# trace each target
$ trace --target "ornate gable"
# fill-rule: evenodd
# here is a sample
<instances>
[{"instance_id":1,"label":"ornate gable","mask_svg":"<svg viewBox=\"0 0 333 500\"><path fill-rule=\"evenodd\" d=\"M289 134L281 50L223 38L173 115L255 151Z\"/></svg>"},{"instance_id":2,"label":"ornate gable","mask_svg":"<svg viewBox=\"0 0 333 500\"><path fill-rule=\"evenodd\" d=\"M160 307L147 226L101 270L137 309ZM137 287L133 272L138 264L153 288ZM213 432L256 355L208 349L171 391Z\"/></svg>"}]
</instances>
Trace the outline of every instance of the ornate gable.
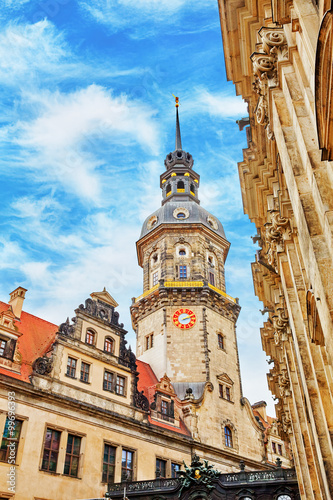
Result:
<instances>
[{"instance_id":1,"label":"ornate gable","mask_svg":"<svg viewBox=\"0 0 333 500\"><path fill-rule=\"evenodd\" d=\"M217 376L217 378L219 382L223 382L230 385L233 385L234 383L229 376L225 373L222 374Z\"/></svg>"}]
</instances>

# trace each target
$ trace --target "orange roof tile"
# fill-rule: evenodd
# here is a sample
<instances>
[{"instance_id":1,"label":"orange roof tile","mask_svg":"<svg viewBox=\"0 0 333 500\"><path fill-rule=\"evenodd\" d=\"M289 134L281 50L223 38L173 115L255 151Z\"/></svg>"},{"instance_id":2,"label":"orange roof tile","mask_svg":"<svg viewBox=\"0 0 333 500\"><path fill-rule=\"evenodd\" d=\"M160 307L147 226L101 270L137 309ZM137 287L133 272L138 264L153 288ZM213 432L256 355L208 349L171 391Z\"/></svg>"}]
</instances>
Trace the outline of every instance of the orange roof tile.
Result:
<instances>
[{"instance_id":1,"label":"orange roof tile","mask_svg":"<svg viewBox=\"0 0 333 500\"><path fill-rule=\"evenodd\" d=\"M19 374L4 368L0 367L0 373L4 374L13 378L22 380L26 382L30 382L29 377L32 373L32 365L35 360L48 352L55 339L56 334L58 330L58 326L54 324L37 317L26 312L22 311L20 319L15 321L15 323L21 335L18 340L18 349L22 357L21 373ZM0 301L0 312L7 310L10 306L5 303Z\"/></svg>"}]
</instances>

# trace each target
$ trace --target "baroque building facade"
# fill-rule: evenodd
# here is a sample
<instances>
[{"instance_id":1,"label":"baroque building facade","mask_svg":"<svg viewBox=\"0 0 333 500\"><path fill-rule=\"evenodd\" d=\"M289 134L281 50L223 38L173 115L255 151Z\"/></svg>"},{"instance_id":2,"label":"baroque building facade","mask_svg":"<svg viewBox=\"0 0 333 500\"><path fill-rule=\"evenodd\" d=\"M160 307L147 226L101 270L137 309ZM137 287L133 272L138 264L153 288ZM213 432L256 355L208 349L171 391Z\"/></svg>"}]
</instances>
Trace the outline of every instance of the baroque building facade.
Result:
<instances>
[{"instance_id":1,"label":"baroque building facade","mask_svg":"<svg viewBox=\"0 0 333 500\"><path fill-rule=\"evenodd\" d=\"M249 117L239 121L240 129L246 128L248 146L244 151L244 160L238 163L244 210L257 227L257 234L252 240L260 244L252 268L255 292L263 303L268 316L261 330L263 348L273 363L268 375L268 384L277 401L277 412L280 435L291 442L301 495L305 499L330 499L333 495L333 396L332 392L333 360L333 295L332 212L333 208L332 163L333 130L332 125L333 8L330 1L324 0L219 0L219 4L227 77L235 83L237 94L242 96L248 104Z\"/></svg>"},{"instance_id":2,"label":"baroque building facade","mask_svg":"<svg viewBox=\"0 0 333 500\"><path fill-rule=\"evenodd\" d=\"M215 217L200 206L198 195L200 177L193 171L193 157L182 149L177 107L176 148L165 159L166 170L161 176L162 206L145 221L137 245L139 265L143 267L143 295L132 300L131 315L137 338L137 358L126 344L126 332L116 310L118 304L106 289L94 293L76 309L74 317L58 326L23 311L26 289L19 287L11 293L9 303L0 302L0 499L5 500L55 500L104 497L106 490L117 492L127 485L129 496L149 481L157 487L163 479L179 491L180 483L173 482L183 467L196 457L215 466L216 474L231 474L226 481L234 481L232 498L265 498L265 482L270 481L270 490L275 497L297 499L297 488L287 445L278 435L275 421L267 417L263 400L252 407L242 393L235 326L240 309L237 299L230 297L225 290L224 267L229 247L222 225ZM249 471L257 471L257 475L247 476ZM256 483L259 494L255 496Z\"/></svg>"}]
</instances>

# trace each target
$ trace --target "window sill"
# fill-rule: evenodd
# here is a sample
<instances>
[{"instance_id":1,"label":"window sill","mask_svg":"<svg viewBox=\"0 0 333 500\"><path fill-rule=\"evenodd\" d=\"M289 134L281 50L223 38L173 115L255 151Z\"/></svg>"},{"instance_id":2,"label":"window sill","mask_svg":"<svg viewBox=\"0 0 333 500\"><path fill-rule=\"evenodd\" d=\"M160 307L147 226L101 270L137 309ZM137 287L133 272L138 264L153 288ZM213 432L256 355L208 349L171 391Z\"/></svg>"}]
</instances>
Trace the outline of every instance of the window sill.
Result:
<instances>
[{"instance_id":1,"label":"window sill","mask_svg":"<svg viewBox=\"0 0 333 500\"><path fill-rule=\"evenodd\" d=\"M57 472L52 471L48 471L40 468L39 471L40 472L48 474L55 476L59 476L62 474Z\"/></svg>"},{"instance_id":2,"label":"window sill","mask_svg":"<svg viewBox=\"0 0 333 500\"><path fill-rule=\"evenodd\" d=\"M91 385L91 382L82 380L81 378L80 381L81 382L85 384L90 385Z\"/></svg>"},{"instance_id":3,"label":"window sill","mask_svg":"<svg viewBox=\"0 0 333 500\"><path fill-rule=\"evenodd\" d=\"M66 373L65 372L65 376L73 380L77 380L77 377L73 377L69 375Z\"/></svg>"}]
</instances>

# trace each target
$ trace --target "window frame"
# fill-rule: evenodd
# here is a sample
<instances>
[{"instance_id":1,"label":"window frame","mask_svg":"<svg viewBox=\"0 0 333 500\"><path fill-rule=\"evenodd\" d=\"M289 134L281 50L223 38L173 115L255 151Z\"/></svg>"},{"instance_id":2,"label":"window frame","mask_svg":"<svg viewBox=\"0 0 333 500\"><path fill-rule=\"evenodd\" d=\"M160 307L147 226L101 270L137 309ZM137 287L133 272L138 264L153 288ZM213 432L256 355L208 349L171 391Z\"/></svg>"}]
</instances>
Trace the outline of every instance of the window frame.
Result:
<instances>
[{"instance_id":1,"label":"window frame","mask_svg":"<svg viewBox=\"0 0 333 500\"><path fill-rule=\"evenodd\" d=\"M151 333L145 336L145 350L148 350L154 347L154 333Z\"/></svg>"},{"instance_id":2,"label":"window frame","mask_svg":"<svg viewBox=\"0 0 333 500\"><path fill-rule=\"evenodd\" d=\"M224 428L224 443L227 448L233 448L233 435L232 430L229 425L225 425Z\"/></svg>"},{"instance_id":3,"label":"window frame","mask_svg":"<svg viewBox=\"0 0 333 500\"><path fill-rule=\"evenodd\" d=\"M115 341L112 337L108 336L104 338L104 352L108 353L109 354L114 354L115 346ZM109 343L111 347L111 350L107 349L106 348L106 344Z\"/></svg>"},{"instance_id":4,"label":"window frame","mask_svg":"<svg viewBox=\"0 0 333 500\"><path fill-rule=\"evenodd\" d=\"M159 281L159 272L158 270L153 272L152 273L152 287L157 285Z\"/></svg>"},{"instance_id":5,"label":"window frame","mask_svg":"<svg viewBox=\"0 0 333 500\"><path fill-rule=\"evenodd\" d=\"M209 283L213 286L216 286L215 279L215 274L213 272L209 271L208 275L208 279Z\"/></svg>"},{"instance_id":6,"label":"window frame","mask_svg":"<svg viewBox=\"0 0 333 500\"><path fill-rule=\"evenodd\" d=\"M70 378L74 379L78 378L76 376L77 365L78 359L68 355L66 367L66 376ZM74 375L73 375L70 373L73 368L73 366L69 365L69 360L73 361L75 362L74 371Z\"/></svg>"},{"instance_id":7,"label":"window frame","mask_svg":"<svg viewBox=\"0 0 333 500\"><path fill-rule=\"evenodd\" d=\"M104 445L102 459L102 483L113 484L114 484L115 480L115 475L117 452L117 446L114 445L104 441ZM113 449L114 451L114 463L110 462L111 461L105 462L105 450L106 446ZM109 467L113 468L113 475L112 480L110 480ZM104 465L106 465L106 476L105 478L104 471ZM110 454L108 454L108 459L110 456Z\"/></svg>"},{"instance_id":8,"label":"window frame","mask_svg":"<svg viewBox=\"0 0 333 500\"><path fill-rule=\"evenodd\" d=\"M167 478L167 463L168 461L159 457L156 457L155 464L155 477L158 478L164 479ZM162 475L161 465L162 465L164 469L163 473ZM157 472L159 469L160 474L158 475L157 476Z\"/></svg>"},{"instance_id":9,"label":"window frame","mask_svg":"<svg viewBox=\"0 0 333 500\"><path fill-rule=\"evenodd\" d=\"M114 392L114 372L112 372L108 370L105 369L104 371L103 384L103 390L110 392ZM106 375L111 375L111 381L109 380L107 380ZM109 384L110 382L110 386L111 388L106 387L106 383Z\"/></svg>"},{"instance_id":10,"label":"window frame","mask_svg":"<svg viewBox=\"0 0 333 500\"><path fill-rule=\"evenodd\" d=\"M132 449L126 448L122 448L121 463L121 481L132 481L134 480L135 460L135 451ZM132 455L131 462L131 466L130 470L127 466L127 454L131 454ZM130 476L131 477L126 476L126 479L123 479L124 470L125 471L131 471ZM124 457L124 452L126 455L125 461L126 467L123 467Z\"/></svg>"},{"instance_id":11,"label":"window frame","mask_svg":"<svg viewBox=\"0 0 333 500\"><path fill-rule=\"evenodd\" d=\"M9 340L6 340L0 337L0 357L4 357L4 356L6 349L8 341ZM3 346L2 347L2 342L5 345Z\"/></svg>"},{"instance_id":12,"label":"window frame","mask_svg":"<svg viewBox=\"0 0 333 500\"><path fill-rule=\"evenodd\" d=\"M225 340L223 335L219 332L218 334L217 332L217 338L218 348L221 350L225 350Z\"/></svg>"},{"instance_id":13,"label":"window frame","mask_svg":"<svg viewBox=\"0 0 333 500\"><path fill-rule=\"evenodd\" d=\"M41 464L40 469L41 470L45 472L56 473L57 471L59 456L61 439L62 435L62 431L59 429L54 428L50 426L47 426L44 435L43 447L42 452L42 460ZM59 433L59 443L58 450L56 450L52 449L53 437L53 433L55 432ZM51 453L56 453L55 470L50 470L49 466L51 459ZM48 468L43 468L44 457L45 451L49 451L50 455L48 461ZM48 431L52 432L50 448L46 448L45 443L46 445L46 436Z\"/></svg>"},{"instance_id":14,"label":"window frame","mask_svg":"<svg viewBox=\"0 0 333 500\"><path fill-rule=\"evenodd\" d=\"M18 464L18 453L20 442L22 435L22 431L23 427L24 419L15 417L15 423L14 430L11 430L12 424L9 424L13 421L5 414L4 424L3 429L1 434L0 451L0 457L4 451L4 459L0 458L0 464L3 463L12 463L10 460L14 459L15 460L12 465ZM15 432L16 421L20 423L20 427L19 432L17 438L11 437L11 432ZM16 443L15 454L12 458L11 451L9 445L12 441ZM8 422L7 431L8 431L6 437L5 435L7 422ZM4 447L2 446L4 442Z\"/></svg>"},{"instance_id":15,"label":"window frame","mask_svg":"<svg viewBox=\"0 0 333 500\"><path fill-rule=\"evenodd\" d=\"M182 264L180 265L179 266L179 279L188 279L187 266Z\"/></svg>"},{"instance_id":16,"label":"window frame","mask_svg":"<svg viewBox=\"0 0 333 500\"><path fill-rule=\"evenodd\" d=\"M127 381L126 377L123 376L117 373L114 375L116 375L115 386L114 385L115 389L114 390L115 394L126 397L126 381ZM118 383L121 380L123 380L123 385L122 385ZM119 392L118 390L119 387L123 390Z\"/></svg>"},{"instance_id":17,"label":"window frame","mask_svg":"<svg viewBox=\"0 0 333 500\"><path fill-rule=\"evenodd\" d=\"M85 339L85 344L89 345L94 346L96 342L96 337L97 337L96 333L93 329L89 328L86 330ZM92 336L92 342L88 341L88 336Z\"/></svg>"},{"instance_id":18,"label":"window frame","mask_svg":"<svg viewBox=\"0 0 333 500\"><path fill-rule=\"evenodd\" d=\"M181 469L181 464L176 462L172 462L171 460L171 470L170 468L171 474L171 478L177 478L177 471L180 471ZM176 473L173 472L175 472L174 467L175 466L180 468L176 470Z\"/></svg>"},{"instance_id":19,"label":"window frame","mask_svg":"<svg viewBox=\"0 0 333 500\"><path fill-rule=\"evenodd\" d=\"M75 478L79 477L79 472L81 459L82 437L82 436L76 434L71 432L68 432L67 437L67 441L65 453L63 472L63 475L70 477L75 477ZM71 474L72 466L74 457L75 458L77 458L77 471L76 475ZM75 441L76 438L80 440L79 443L79 450L78 454L74 454L73 449L74 451ZM73 436L72 448L71 453L68 453L68 448L69 438ZM68 455L70 458L68 473L65 472L67 457Z\"/></svg>"},{"instance_id":20,"label":"window frame","mask_svg":"<svg viewBox=\"0 0 333 500\"><path fill-rule=\"evenodd\" d=\"M80 373L80 381L84 383L90 383L90 372L91 364L86 362L86 361L81 360ZM87 371L83 371L83 366L87 367L88 369ZM87 375L87 380L85 380L85 376ZM83 378L82 376L83 374Z\"/></svg>"}]
</instances>

